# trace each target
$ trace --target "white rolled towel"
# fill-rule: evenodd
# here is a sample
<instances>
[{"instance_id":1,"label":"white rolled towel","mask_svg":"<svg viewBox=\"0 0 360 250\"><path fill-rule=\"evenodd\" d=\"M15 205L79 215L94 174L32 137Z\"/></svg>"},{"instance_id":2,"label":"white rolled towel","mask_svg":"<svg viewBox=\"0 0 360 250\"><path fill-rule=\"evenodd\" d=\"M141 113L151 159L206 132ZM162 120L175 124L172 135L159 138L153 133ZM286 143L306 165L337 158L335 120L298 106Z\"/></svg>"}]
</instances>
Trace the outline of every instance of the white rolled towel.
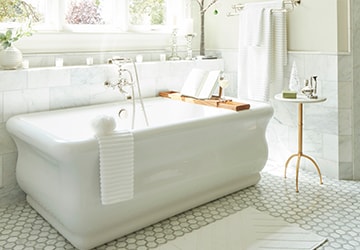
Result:
<instances>
[{"instance_id":1,"label":"white rolled towel","mask_svg":"<svg viewBox=\"0 0 360 250\"><path fill-rule=\"evenodd\" d=\"M92 127L96 135L99 136L111 133L112 132L113 132L116 127L116 123L115 119L111 116L103 115L99 115L92 120Z\"/></svg>"}]
</instances>

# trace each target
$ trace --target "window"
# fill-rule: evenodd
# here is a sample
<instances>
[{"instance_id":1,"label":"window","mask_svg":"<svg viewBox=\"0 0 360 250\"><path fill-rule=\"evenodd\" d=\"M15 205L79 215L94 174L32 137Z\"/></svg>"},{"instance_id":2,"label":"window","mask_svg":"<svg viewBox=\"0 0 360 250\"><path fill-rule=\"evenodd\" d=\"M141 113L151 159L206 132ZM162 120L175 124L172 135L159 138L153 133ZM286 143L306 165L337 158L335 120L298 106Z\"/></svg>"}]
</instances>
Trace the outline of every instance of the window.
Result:
<instances>
[{"instance_id":1,"label":"window","mask_svg":"<svg viewBox=\"0 0 360 250\"><path fill-rule=\"evenodd\" d=\"M46 26L50 27L55 27L54 22L55 24L56 17L53 17L53 12L49 7L50 0L27 0L23 1L19 0L0 0L0 28L4 29L8 27L16 26L16 23L22 23L30 20L34 26L42 28Z\"/></svg>"},{"instance_id":2,"label":"window","mask_svg":"<svg viewBox=\"0 0 360 250\"><path fill-rule=\"evenodd\" d=\"M136 0L132 0L129 4L129 8L130 24L135 25L163 25L165 22L165 0L156 0L150 1Z\"/></svg>"},{"instance_id":3,"label":"window","mask_svg":"<svg viewBox=\"0 0 360 250\"><path fill-rule=\"evenodd\" d=\"M59 22L62 30L76 31L79 32L83 31L90 32L109 32L126 31L126 19L124 13L126 6L123 1L113 0L66 0L61 2L60 1L60 6L63 10L63 18L60 18Z\"/></svg>"},{"instance_id":4,"label":"window","mask_svg":"<svg viewBox=\"0 0 360 250\"><path fill-rule=\"evenodd\" d=\"M103 25L109 22L107 12L108 6L110 5L106 3L111 3L111 1L106 2L99 0L94 1L88 0L71 0L65 2L65 23L70 24L84 24ZM110 8L111 10L111 5Z\"/></svg>"},{"instance_id":5,"label":"window","mask_svg":"<svg viewBox=\"0 0 360 250\"><path fill-rule=\"evenodd\" d=\"M128 10L129 20L128 22L130 30L169 30L174 26L174 22L182 20L188 16L185 13L187 6L185 3L190 0L128 0Z\"/></svg>"},{"instance_id":6,"label":"window","mask_svg":"<svg viewBox=\"0 0 360 250\"><path fill-rule=\"evenodd\" d=\"M0 22L22 22L29 16L36 29L43 30L54 30L89 31L110 30L114 31L141 30L164 30L173 24L173 18L176 17L180 20L186 17L183 10L186 5L182 3L189 0L23 0L0 0Z\"/></svg>"},{"instance_id":7,"label":"window","mask_svg":"<svg viewBox=\"0 0 360 250\"><path fill-rule=\"evenodd\" d=\"M123 49L128 47L132 49L140 44L146 45L146 48L160 47L168 44L163 43L169 39L163 35L169 35L175 22L181 23L181 21L188 17L190 13L190 2L193 0L22 0L0 0L0 31L10 26L9 21L23 22L25 16L29 16L29 13L21 9L21 5L31 6L31 13L36 13L37 19L33 19L33 27L36 32L30 39L34 41L31 45L22 41L18 42L23 49L33 52L42 51L48 52L56 50L63 51L78 51L82 49L87 50L98 51L100 44L102 50L111 50L119 46ZM83 43L87 42L80 47L75 43ZM146 38L146 43L140 41ZM8 9L13 6L12 12ZM94 35L98 33L102 35ZM68 44L71 42L75 44Z\"/></svg>"},{"instance_id":8,"label":"window","mask_svg":"<svg viewBox=\"0 0 360 250\"><path fill-rule=\"evenodd\" d=\"M22 1L14 1L4 0L0 2L0 22L13 22L20 21L20 22L25 20L29 17L31 19L36 19L34 20L40 19L39 14L33 6L29 3Z\"/></svg>"}]
</instances>

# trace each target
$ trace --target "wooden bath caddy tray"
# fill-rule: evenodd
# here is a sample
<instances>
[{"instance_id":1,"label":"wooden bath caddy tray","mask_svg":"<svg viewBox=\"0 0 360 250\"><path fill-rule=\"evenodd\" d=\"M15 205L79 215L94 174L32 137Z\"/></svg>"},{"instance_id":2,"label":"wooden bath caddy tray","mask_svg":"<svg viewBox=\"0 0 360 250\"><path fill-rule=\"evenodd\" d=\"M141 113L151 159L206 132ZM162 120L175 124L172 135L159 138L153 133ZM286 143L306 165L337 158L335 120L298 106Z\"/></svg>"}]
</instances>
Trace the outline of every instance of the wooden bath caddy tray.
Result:
<instances>
[{"instance_id":1,"label":"wooden bath caddy tray","mask_svg":"<svg viewBox=\"0 0 360 250\"><path fill-rule=\"evenodd\" d=\"M214 96L212 98L208 99L198 99L191 97L184 96L177 92L173 91L167 91L165 92L161 92L160 91L159 96L169 98L175 100L180 100L185 102L198 104L215 107L233 110L238 111L245 110L250 108L250 104L242 103L238 102L234 102L231 100L220 100L218 97Z\"/></svg>"}]
</instances>

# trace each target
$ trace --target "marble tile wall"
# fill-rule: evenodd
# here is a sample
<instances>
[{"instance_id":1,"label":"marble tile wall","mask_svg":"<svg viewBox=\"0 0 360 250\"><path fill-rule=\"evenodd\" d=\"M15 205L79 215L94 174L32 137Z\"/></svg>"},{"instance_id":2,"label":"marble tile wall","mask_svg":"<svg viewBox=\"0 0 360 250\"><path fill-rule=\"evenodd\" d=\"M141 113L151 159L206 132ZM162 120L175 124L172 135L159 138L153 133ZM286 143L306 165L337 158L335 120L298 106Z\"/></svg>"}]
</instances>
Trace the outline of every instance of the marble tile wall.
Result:
<instances>
[{"instance_id":1,"label":"marble tile wall","mask_svg":"<svg viewBox=\"0 0 360 250\"><path fill-rule=\"evenodd\" d=\"M357 131L354 121L354 103L353 92L354 88L353 67L353 56L350 52L349 54L339 55L338 58L338 97L339 139L339 179L358 179L355 175L355 169L360 166L357 166L355 158L358 152L354 146L354 141L356 137L353 132Z\"/></svg>"},{"instance_id":2,"label":"marble tile wall","mask_svg":"<svg viewBox=\"0 0 360 250\"><path fill-rule=\"evenodd\" d=\"M352 69L353 83L353 100L354 134L354 141L353 145L354 149L353 151L357 153L353 155L354 163L360 163L360 100L359 96L360 90L360 45L358 41L360 40L360 2L355 0L351 0L352 32L352 56L353 54L352 63L353 63L351 69ZM354 178L360 181L360 164L354 164Z\"/></svg>"},{"instance_id":3,"label":"marble tile wall","mask_svg":"<svg viewBox=\"0 0 360 250\"><path fill-rule=\"evenodd\" d=\"M107 80L113 79L117 77L117 69L114 65L101 64L86 66L42 67L9 71L0 70L0 164L3 170L1 175L3 187L0 187L0 206L6 204L19 200L24 199L24 195L17 185L15 173L15 169L17 154L16 146L6 130L6 121L11 117L18 114L58 109L116 101L123 98L121 94L117 91L104 87L103 83ZM137 68L143 97L147 97L156 96L160 90L180 90L185 79L192 68L216 69L224 67L223 60L219 59L217 60L189 61L175 61L157 62L149 61L137 64ZM149 54L146 58L152 58Z\"/></svg>"},{"instance_id":4,"label":"marble tile wall","mask_svg":"<svg viewBox=\"0 0 360 250\"><path fill-rule=\"evenodd\" d=\"M323 103L304 105L304 123L303 146L304 152L314 157L320 166L322 173L327 176L342 179L353 179L354 164L353 133L354 129L353 124L352 58L351 54L333 54L302 52L289 52L288 57L288 65L286 69L284 81L285 85L289 80L292 64L295 60L301 82L313 75L317 75L319 80L319 93L328 99ZM271 102L274 107L274 116L268 127L267 134L269 145L269 159L278 163L284 164L288 157L292 154L297 152L297 105L283 103L273 100ZM229 88L224 91L231 96L236 96L237 90L236 82L237 76L237 55L236 51L224 50L221 53L224 60L227 77L232 80ZM311 163L306 160L302 160L304 167L311 171L316 171Z\"/></svg>"}]
</instances>

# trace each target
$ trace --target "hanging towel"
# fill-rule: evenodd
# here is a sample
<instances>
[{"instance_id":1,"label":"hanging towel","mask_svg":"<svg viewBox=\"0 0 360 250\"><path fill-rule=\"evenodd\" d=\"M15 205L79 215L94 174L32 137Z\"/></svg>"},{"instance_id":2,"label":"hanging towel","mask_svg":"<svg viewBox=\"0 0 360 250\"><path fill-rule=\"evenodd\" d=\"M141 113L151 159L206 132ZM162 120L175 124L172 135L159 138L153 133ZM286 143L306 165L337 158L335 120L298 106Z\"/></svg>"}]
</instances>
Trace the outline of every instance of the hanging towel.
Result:
<instances>
[{"instance_id":1,"label":"hanging towel","mask_svg":"<svg viewBox=\"0 0 360 250\"><path fill-rule=\"evenodd\" d=\"M273 12L273 9L282 9L282 1L271 2L251 3L246 4L240 13L239 20L239 46L238 69L238 97L251 99L261 101L268 101L270 96L278 89L282 89L283 66L286 65L286 55L287 51L286 44L286 26L285 13L281 12Z\"/></svg>"},{"instance_id":2,"label":"hanging towel","mask_svg":"<svg viewBox=\"0 0 360 250\"><path fill-rule=\"evenodd\" d=\"M133 134L129 131L126 130L122 131L113 131L115 122L112 117L99 117L93 120L93 127L95 131L99 146L100 170L100 194L102 205L109 205L131 199L134 197L134 145Z\"/></svg>"},{"instance_id":3,"label":"hanging towel","mask_svg":"<svg viewBox=\"0 0 360 250\"><path fill-rule=\"evenodd\" d=\"M247 17L243 19L245 20L246 24L244 27L245 30L243 34L244 43L248 46L261 46L263 37L262 31L263 25L263 21L264 9L256 6L250 6L244 14Z\"/></svg>"},{"instance_id":4,"label":"hanging towel","mask_svg":"<svg viewBox=\"0 0 360 250\"><path fill-rule=\"evenodd\" d=\"M286 66L288 62L287 57L287 40L286 13L277 11L278 12L272 12L273 28L273 40L272 55L273 53L272 62L272 81L270 87L270 96L272 97L276 94L281 92L285 88L284 77L284 66Z\"/></svg>"}]
</instances>

